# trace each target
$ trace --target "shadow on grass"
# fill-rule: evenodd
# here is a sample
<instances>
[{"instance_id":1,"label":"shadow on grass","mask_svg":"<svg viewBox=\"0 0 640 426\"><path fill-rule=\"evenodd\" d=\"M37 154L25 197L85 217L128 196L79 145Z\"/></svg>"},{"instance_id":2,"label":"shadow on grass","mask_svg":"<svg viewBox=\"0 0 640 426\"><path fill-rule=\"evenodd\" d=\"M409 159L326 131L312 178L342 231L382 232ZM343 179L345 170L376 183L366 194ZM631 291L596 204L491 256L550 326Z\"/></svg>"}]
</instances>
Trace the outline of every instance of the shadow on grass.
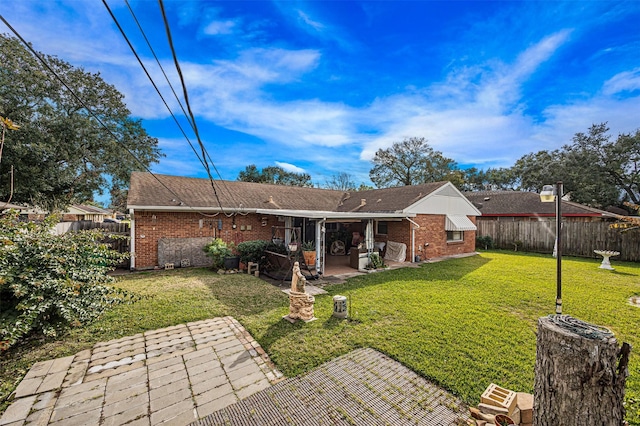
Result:
<instances>
[{"instance_id":1,"label":"shadow on grass","mask_svg":"<svg viewBox=\"0 0 640 426\"><path fill-rule=\"evenodd\" d=\"M616 271L611 271L612 274L626 276L638 276L638 274L635 274L626 272L622 272L615 270Z\"/></svg>"},{"instance_id":2,"label":"shadow on grass","mask_svg":"<svg viewBox=\"0 0 640 426\"><path fill-rule=\"evenodd\" d=\"M224 275L219 279L213 280L206 283L207 287L211 290L212 296L225 305L229 315L238 316L249 316L254 315L288 305L288 298L279 288L255 277L242 274Z\"/></svg>"}]
</instances>

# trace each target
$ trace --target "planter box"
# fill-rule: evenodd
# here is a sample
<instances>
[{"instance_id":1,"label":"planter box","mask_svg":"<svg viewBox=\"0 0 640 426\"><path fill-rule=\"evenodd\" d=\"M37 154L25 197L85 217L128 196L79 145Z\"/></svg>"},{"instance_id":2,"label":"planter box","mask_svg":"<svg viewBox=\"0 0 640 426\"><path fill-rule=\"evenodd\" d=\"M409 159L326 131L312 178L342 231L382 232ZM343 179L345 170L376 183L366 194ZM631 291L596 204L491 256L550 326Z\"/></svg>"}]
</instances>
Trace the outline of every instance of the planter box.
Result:
<instances>
[{"instance_id":1,"label":"planter box","mask_svg":"<svg viewBox=\"0 0 640 426\"><path fill-rule=\"evenodd\" d=\"M240 261L240 257L238 256L229 256L231 257L226 257L224 260L224 269L227 270L235 269L239 269Z\"/></svg>"}]
</instances>

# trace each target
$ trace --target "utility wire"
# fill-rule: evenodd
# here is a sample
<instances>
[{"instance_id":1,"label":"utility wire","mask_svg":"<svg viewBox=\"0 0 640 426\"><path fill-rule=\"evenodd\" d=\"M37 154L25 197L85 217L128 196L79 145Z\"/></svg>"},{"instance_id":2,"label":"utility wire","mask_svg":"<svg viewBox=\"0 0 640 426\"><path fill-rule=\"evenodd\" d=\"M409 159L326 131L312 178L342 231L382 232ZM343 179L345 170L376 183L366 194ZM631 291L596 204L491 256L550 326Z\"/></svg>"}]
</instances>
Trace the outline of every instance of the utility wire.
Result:
<instances>
[{"instance_id":1,"label":"utility wire","mask_svg":"<svg viewBox=\"0 0 640 426\"><path fill-rule=\"evenodd\" d=\"M173 58L180 80L183 91L184 100L192 122L194 132L196 136L199 145L201 149L206 171L216 198L221 209L224 214L224 210L220 201L206 157L206 150L200 137L194 114L193 114L190 103L186 86L173 43L170 28L164 6L163 0L158 0L163 18L168 41Z\"/></svg>"},{"instance_id":2,"label":"utility wire","mask_svg":"<svg viewBox=\"0 0 640 426\"><path fill-rule=\"evenodd\" d=\"M176 200L180 200L181 203L186 205L176 193L166 185L149 169L147 165L142 162L112 131L87 105L63 79L54 71L43 57L23 38L19 32L12 27L4 17L4 16L0 14L0 19L16 36L27 48L44 66L69 92L73 97L77 101L82 105L97 122L112 136L114 141L119 144L148 172L168 191L174 196ZM194 207L188 206L194 210Z\"/></svg>"},{"instance_id":3,"label":"utility wire","mask_svg":"<svg viewBox=\"0 0 640 426\"><path fill-rule=\"evenodd\" d=\"M165 99L136 51L123 29L105 0L102 0L103 3L123 37L153 86L183 135L189 144L196 156L204 167L204 162L190 140ZM183 112L186 114L183 108Z\"/></svg>"},{"instance_id":4,"label":"utility wire","mask_svg":"<svg viewBox=\"0 0 640 426\"><path fill-rule=\"evenodd\" d=\"M144 65L114 15L109 8L108 4L103 0L103 2L126 41L154 87L182 133L202 165L206 167L196 150L161 93L158 88L153 79L147 71ZM177 102L195 133L195 123L191 121L182 103L164 69L136 15L129 3L129 0L124 0L132 16L146 43L172 92ZM206 149L205 150L206 154L227 193L233 202L240 210L240 206L237 202L232 192L228 187Z\"/></svg>"}]
</instances>

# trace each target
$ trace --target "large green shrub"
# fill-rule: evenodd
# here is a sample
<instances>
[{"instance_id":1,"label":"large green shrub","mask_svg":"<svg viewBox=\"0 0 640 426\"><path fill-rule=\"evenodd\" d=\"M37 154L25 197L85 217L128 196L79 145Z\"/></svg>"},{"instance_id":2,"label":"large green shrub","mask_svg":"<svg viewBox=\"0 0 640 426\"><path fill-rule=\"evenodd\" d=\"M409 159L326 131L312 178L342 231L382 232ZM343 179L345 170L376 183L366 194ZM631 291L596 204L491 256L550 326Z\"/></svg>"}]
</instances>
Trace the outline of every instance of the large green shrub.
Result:
<instances>
[{"instance_id":1,"label":"large green shrub","mask_svg":"<svg viewBox=\"0 0 640 426\"><path fill-rule=\"evenodd\" d=\"M106 285L114 280L106 274L127 256L116 252L100 241L105 237L99 230L67 233L63 235L55 235L52 231L55 217L40 224L19 222L15 212L0 218L0 350L6 349L31 333L41 333L48 336L54 336L69 327L85 324L97 318L112 305L132 300L129 294Z\"/></svg>"},{"instance_id":2,"label":"large green shrub","mask_svg":"<svg viewBox=\"0 0 640 426\"><path fill-rule=\"evenodd\" d=\"M213 261L212 268L215 270L224 268L224 259L232 255L234 251L222 239L216 238L205 246L203 249L207 256L211 257Z\"/></svg>"},{"instance_id":3,"label":"large green shrub","mask_svg":"<svg viewBox=\"0 0 640 426\"><path fill-rule=\"evenodd\" d=\"M494 248L494 242L491 236L477 236L476 239L476 248L483 248L486 250Z\"/></svg>"},{"instance_id":4,"label":"large green shrub","mask_svg":"<svg viewBox=\"0 0 640 426\"><path fill-rule=\"evenodd\" d=\"M247 241L237 244L237 251L240 256L240 260L245 264L252 262L261 264L263 262L264 252L271 243L269 241L261 240L254 240L250 241Z\"/></svg>"}]
</instances>

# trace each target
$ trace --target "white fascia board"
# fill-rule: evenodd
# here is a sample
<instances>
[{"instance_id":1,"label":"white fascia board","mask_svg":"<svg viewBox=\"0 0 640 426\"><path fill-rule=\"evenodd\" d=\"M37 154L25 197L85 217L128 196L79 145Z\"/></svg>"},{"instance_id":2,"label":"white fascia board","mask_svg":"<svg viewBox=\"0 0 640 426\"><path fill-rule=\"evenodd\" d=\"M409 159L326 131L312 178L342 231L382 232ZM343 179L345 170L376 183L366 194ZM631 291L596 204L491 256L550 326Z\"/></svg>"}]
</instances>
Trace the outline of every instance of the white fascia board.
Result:
<instances>
[{"instance_id":1,"label":"white fascia board","mask_svg":"<svg viewBox=\"0 0 640 426\"><path fill-rule=\"evenodd\" d=\"M174 212L188 212L197 213L201 212L206 213L215 213L222 212L229 213L240 212L238 209L230 208L222 210L218 207L202 207L180 206L148 206L130 205L126 205L129 210L133 209L137 211L151 211ZM254 209L243 209L241 212L242 214L249 213L254 213L257 211Z\"/></svg>"},{"instance_id":2,"label":"white fascia board","mask_svg":"<svg viewBox=\"0 0 640 426\"><path fill-rule=\"evenodd\" d=\"M273 215L295 217L302 217L310 219L373 219L396 218L415 217L415 214L398 212L389 213L357 212L345 212L323 211L293 210L275 209L256 209L257 214Z\"/></svg>"},{"instance_id":3,"label":"white fascia board","mask_svg":"<svg viewBox=\"0 0 640 426\"><path fill-rule=\"evenodd\" d=\"M482 213L450 182L447 183L435 191L414 203L405 209L405 212L417 214L457 215L476 216L481 216ZM452 190L458 195L454 197L438 194L445 189L450 192Z\"/></svg>"}]
</instances>

